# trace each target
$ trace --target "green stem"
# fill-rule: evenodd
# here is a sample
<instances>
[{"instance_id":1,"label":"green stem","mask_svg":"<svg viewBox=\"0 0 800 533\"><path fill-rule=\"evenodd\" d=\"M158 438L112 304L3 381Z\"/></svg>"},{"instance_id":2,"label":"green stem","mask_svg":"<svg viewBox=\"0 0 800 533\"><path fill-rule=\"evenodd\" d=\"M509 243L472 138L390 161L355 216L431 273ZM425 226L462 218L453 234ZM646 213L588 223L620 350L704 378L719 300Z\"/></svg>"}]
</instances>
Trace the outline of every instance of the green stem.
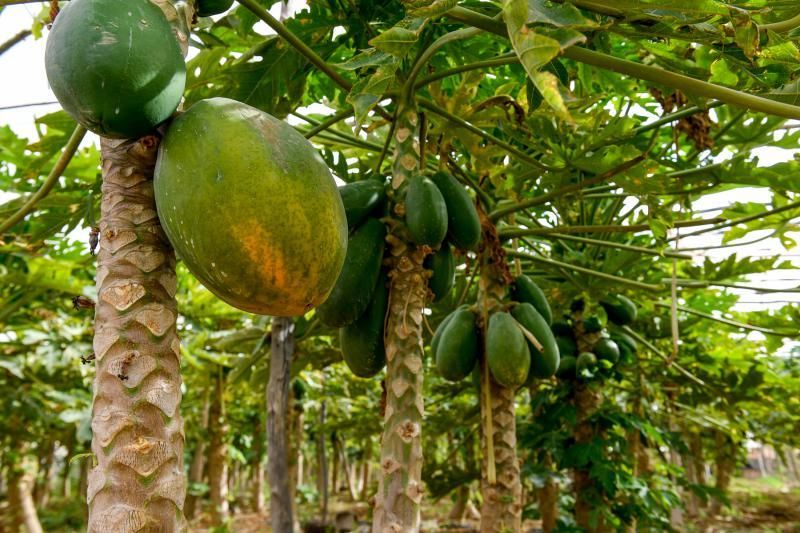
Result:
<instances>
[{"instance_id":1,"label":"green stem","mask_svg":"<svg viewBox=\"0 0 800 533\"><path fill-rule=\"evenodd\" d=\"M23 29L6 41L0 44L0 56L6 52L14 46L22 41L32 34L31 29Z\"/></svg>"},{"instance_id":2,"label":"green stem","mask_svg":"<svg viewBox=\"0 0 800 533\"><path fill-rule=\"evenodd\" d=\"M786 33L800 26L800 12L795 16L785 20L772 23L762 24L758 25L759 32L768 30L780 33Z\"/></svg>"},{"instance_id":3,"label":"green stem","mask_svg":"<svg viewBox=\"0 0 800 533\"><path fill-rule=\"evenodd\" d=\"M576 46L572 46L563 51L563 56L579 62L651 82L682 90L683 92L697 96L716 99L732 105L783 117L800 119L800 107L745 93L655 67L640 64ZM461 7L456 7L446 13L449 17L507 38L507 30L504 24L489 17Z\"/></svg>"},{"instance_id":4,"label":"green stem","mask_svg":"<svg viewBox=\"0 0 800 533\"><path fill-rule=\"evenodd\" d=\"M435 41L422 53L414 64L403 87L403 91L405 95L404 99L409 99L411 95L416 88L416 80L422 68L436 52L448 43L471 37L482 31L477 28L463 28L446 34L440 37Z\"/></svg>"},{"instance_id":5,"label":"green stem","mask_svg":"<svg viewBox=\"0 0 800 533\"><path fill-rule=\"evenodd\" d=\"M702 280L684 279L675 280L679 286L694 288L706 288L712 286L716 286L755 291L759 293L800 293L800 288L782 289L777 289L732 283L715 281L716 282ZM666 282L671 280L671 278L664 278L662 281Z\"/></svg>"},{"instance_id":6,"label":"green stem","mask_svg":"<svg viewBox=\"0 0 800 533\"><path fill-rule=\"evenodd\" d=\"M77 150L87 130L82 125L77 125L73 131L61 155L45 181L37 192L32 195L19 210L4 221L0 226L0 234L7 231L19 222L34 209L37 203L47 196L56 184Z\"/></svg>"},{"instance_id":7,"label":"green stem","mask_svg":"<svg viewBox=\"0 0 800 533\"><path fill-rule=\"evenodd\" d=\"M544 204L555 198L563 196L603 181L628 170L637 165L645 159L646 154L641 154L632 159L623 163L620 165L579 183L562 187L554 191L498 209L489 214L489 218L495 222L506 215L535 206Z\"/></svg>"},{"instance_id":8,"label":"green stem","mask_svg":"<svg viewBox=\"0 0 800 533\"><path fill-rule=\"evenodd\" d=\"M534 158L508 143L462 119L440 107L430 100L423 98L418 98L417 100L420 106L489 141L504 149L521 160L531 165L543 170L561 170L551 168L543 164Z\"/></svg>"},{"instance_id":9,"label":"green stem","mask_svg":"<svg viewBox=\"0 0 800 533\"><path fill-rule=\"evenodd\" d=\"M706 229L700 230L679 236L684 238L722 229L745 223L797 208L800 208L800 200L768 211L731 220L725 222ZM675 236L667 240L671 241L675 240L679 237Z\"/></svg>"},{"instance_id":10,"label":"green stem","mask_svg":"<svg viewBox=\"0 0 800 533\"><path fill-rule=\"evenodd\" d=\"M664 354L654 345L648 340L634 331L628 326L622 326L623 330L637 341L645 346L653 353L663 360L668 362L668 364L693 381L702 386L707 386L706 383L673 360L668 355Z\"/></svg>"},{"instance_id":11,"label":"green stem","mask_svg":"<svg viewBox=\"0 0 800 533\"><path fill-rule=\"evenodd\" d=\"M315 52L284 25L270 14L269 11L262 6L255 0L238 0L238 3L249 10L269 26L310 62L329 77L344 90L348 92L352 89L352 83L343 77L337 72Z\"/></svg>"},{"instance_id":12,"label":"green stem","mask_svg":"<svg viewBox=\"0 0 800 533\"><path fill-rule=\"evenodd\" d=\"M309 139L339 122L353 116L354 112L353 109L340 111L323 122L318 122L314 128L303 133L305 138ZM313 122L306 117L295 112L294 115L313 124Z\"/></svg>"},{"instance_id":13,"label":"green stem","mask_svg":"<svg viewBox=\"0 0 800 533\"><path fill-rule=\"evenodd\" d=\"M545 238L549 239L568 240L597 246L614 248L649 255L670 257L678 259L684 259L691 260L694 256L687 254L683 254L668 250L661 251L648 248L604 240L581 237L566 234L550 233Z\"/></svg>"},{"instance_id":14,"label":"green stem","mask_svg":"<svg viewBox=\"0 0 800 533\"><path fill-rule=\"evenodd\" d=\"M792 338L800 337L800 332L783 332L740 322L715 316L705 313L683 306L677 306L677 309L683 312L720 323L739 328L759 332L767 335L771 335ZM670 304L656 302L655 307L669 308Z\"/></svg>"},{"instance_id":15,"label":"green stem","mask_svg":"<svg viewBox=\"0 0 800 533\"><path fill-rule=\"evenodd\" d=\"M570 226L561 226L546 228L507 228L500 231L500 237L506 239L528 235L544 235L556 233L594 233L598 232L619 233L627 233L645 231L650 229L650 224L637 224L635 225L606 225ZM685 227L690 227L711 224L725 220L724 218L681 221L673 222L672 228Z\"/></svg>"},{"instance_id":16,"label":"green stem","mask_svg":"<svg viewBox=\"0 0 800 533\"><path fill-rule=\"evenodd\" d=\"M434 82L450 76L473 70L487 69L491 67L517 63L520 61L515 53L510 53L501 55L492 59L474 62L444 70L430 75L416 82L414 88L415 90Z\"/></svg>"},{"instance_id":17,"label":"green stem","mask_svg":"<svg viewBox=\"0 0 800 533\"><path fill-rule=\"evenodd\" d=\"M542 257L532 254L509 249L505 249L507 255L511 257L517 257L552 266L582 273L617 283L631 286L650 291L659 291L664 288L660 285L650 284L628 279L583 267L566 263L559 261Z\"/></svg>"}]
</instances>

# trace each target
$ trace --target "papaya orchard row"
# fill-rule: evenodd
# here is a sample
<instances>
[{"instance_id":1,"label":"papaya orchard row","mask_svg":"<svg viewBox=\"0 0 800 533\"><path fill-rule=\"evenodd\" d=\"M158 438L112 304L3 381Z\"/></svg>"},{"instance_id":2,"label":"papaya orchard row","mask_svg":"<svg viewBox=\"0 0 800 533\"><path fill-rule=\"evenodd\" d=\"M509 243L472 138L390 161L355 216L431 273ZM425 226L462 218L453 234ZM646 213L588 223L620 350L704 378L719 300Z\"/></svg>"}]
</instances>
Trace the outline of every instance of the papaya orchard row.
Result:
<instances>
[{"instance_id":1,"label":"papaya orchard row","mask_svg":"<svg viewBox=\"0 0 800 533\"><path fill-rule=\"evenodd\" d=\"M317 2L292 15L284 4L280 21L255 0L184 2L73 0L42 15L37 25L54 16L43 59L52 89L65 111L38 118L41 140L32 143L0 129L3 188L14 195L3 208L3 364L2 471L10 528L82 528L82 505L60 517L55 506L88 500L87 530L112 531L218 526L245 531L243 509L253 510L273 531L362 525L376 531L413 531L472 524L484 531L684 529L718 519L747 439L772 445L794 477L797 369L790 355L796 335L797 305L744 313L742 291L758 296L768 289L789 299L797 289L760 285L755 276L790 271L781 254L793 246L796 161L758 162L758 149L796 147L798 110L791 99L800 55L793 6L747 5L734 13L724 2L627 6L506 1L501 4L433 2ZM718 255L752 238L773 239L768 257ZM76 227L92 228L92 253L70 235ZM77 147L87 129L101 136L100 150ZM307 107L321 102L331 114L310 114ZM259 20L277 34L264 37Z\"/></svg>"}]
</instances>

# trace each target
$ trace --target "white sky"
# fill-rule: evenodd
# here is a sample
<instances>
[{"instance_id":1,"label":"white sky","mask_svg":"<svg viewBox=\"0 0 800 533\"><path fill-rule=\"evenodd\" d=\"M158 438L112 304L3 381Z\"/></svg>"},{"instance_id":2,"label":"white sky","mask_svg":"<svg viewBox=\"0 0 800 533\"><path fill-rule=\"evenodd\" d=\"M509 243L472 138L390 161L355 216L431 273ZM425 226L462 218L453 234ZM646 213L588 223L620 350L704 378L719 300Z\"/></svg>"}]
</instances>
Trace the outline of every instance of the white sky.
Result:
<instances>
[{"instance_id":1,"label":"white sky","mask_svg":"<svg viewBox=\"0 0 800 533\"><path fill-rule=\"evenodd\" d=\"M1 109L9 106L42 102L54 102L55 98L48 87L44 65L45 38L37 40L30 37L0 57L0 125L9 124L15 132L32 139L36 137L34 118L59 109L58 104L14 109ZM701 262L706 255L717 261L735 252L742 256L758 256L769 255L777 251L795 263L800 252L796 250L785 252L777 241L770 239L753 245L698 252L693 252L696 262ZM4 42L20 30L31 26L31 22L40 9L41 3L6 7L0 14L0 42ZM706 196L694 205L697 209L722 208L734 202L768 201L770 195L767 189L746 188ZM787 301L800 302L800 293L759 294L749 291L739 291L742 295L742 302L736 306L742 310L753 310L768 307L778 307ZM800 285L800 271L796 269L791 271L782 271L752 277L751 283L776 288L785 288ZM761 165L770 165L780 161L791 159L796 151L771 148L758 150ZM685 239L680 242L681 247L705 246L719 242L722 235L709 233L701 237ZM290 11L300 10L305 4L303 0L290 0ZM308 112L325 112L330 110L322 105L314 105ZM261 22L256 30L265 35L272 32ZM274 16L279 16L281 7L279 2L271 10ZM97 142L96 136L90 134L85 142ZM714 211L705 216L715 216ZM0 201L5 196L0 192ZM745 240L753 239L752 235Z\"/></svg>"}]
</instances>

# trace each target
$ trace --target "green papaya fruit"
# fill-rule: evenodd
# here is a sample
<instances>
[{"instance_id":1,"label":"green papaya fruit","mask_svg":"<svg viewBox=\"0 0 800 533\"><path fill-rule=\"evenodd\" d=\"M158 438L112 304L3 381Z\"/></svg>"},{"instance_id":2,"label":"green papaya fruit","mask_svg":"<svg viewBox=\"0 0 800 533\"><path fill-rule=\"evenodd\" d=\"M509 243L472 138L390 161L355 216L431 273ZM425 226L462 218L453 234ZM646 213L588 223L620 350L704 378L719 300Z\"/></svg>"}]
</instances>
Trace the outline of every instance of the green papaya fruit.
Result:
<instances>
[{"instance_id":1,"label":"green papaya fruit","mask_svg":"<svg viewBox=\"0 0 800 533\"><path fill-rule=\"evenodd\" d=\"M197 14L198 16L205 17L220 14L225 12L233 6L233 0L199 0L196 2Z\"/></svg>"},{"instance_id":2,"label":"green papaya fruit","mask_svg":"<svg viewBox=\"0 0 800 533\"><path fill-rule=\"evenodd\" d=\"M602 331L603 325L599 317L593 315L583 320L583 324L584 332L589 333L594 333Z\"/></svg>"},{"instance_id":3,"label":"green papaya fruit","mask_svg":"<svg viewBox=\"0 0 800 533\"><path fill-rule=\"evenodd\" d=\"M540 351L528 340L528 346L531 360L530 373L535 378L548 378L554 375L559 366L560 352L556 339L543 316L529 303L523 303L513 307L512 316L539 341L544 351Z\"/></svg>"},{"instance_id":4,"label":"green papaya fruit","mask_svg":"<svg viewBox=\"0 0 800 533\"><path fill-rule=\"evenodd\" d=\"M464 250L474 250L480 242L481 232L480 220L474 202L464 187L450 174L443 172L436 172L431 178L440 191L446 204L448 219L448 228L447 233L452 243L458 248Z\"/></svg>"},{"instance_id":5,"label":"green papaya fruit","mask_svg":"<svg viewBox=\"0 0 800 533\"><path fill-rule=\"evenodd\" d=\"M443 242L439 250L425 258L424 265L425 268L432 271L432 275L429 280L428 285L434 296L433 302L437 302L444 298L451 290L455 281L455 259L450 246L447 242Z\"/></svg>"},{"instance_id":6,"label":"green papaya fruit","mask_svg":"<svg viewBox=\"0 0 800 533\"><path fill-rule=\"evenodd\" d=\"M597 359L594 353L588 352L582 352L578 357L576 361L576 371L580 374L584 370L593 370L597 363Z\"/></svg>"},{"instance_id":7,"label":"green papaya fruit","mask_svg":"<svg viewBox=\"0 0 800 533\"><path fill-rule=\"evenodd\" d=\"M469 309L461 308L455 311L451 320L449 320L440 337L435 354L435 362L439 374L446 379L452 381L460 381L469 375L474 368L478 359L479 349L479 338L474 315Z\"/></svg>"},{"instance_id":8,"label":"green papaya fruit","mask_svg":"<svg viewBox=\"0 0 800 533\"><path fill-rule=\"evenodd\" d=\"M562 357L567 356L576 356L577 352L577 343L572 337L556 336L556 342L559 348L559 352Z\"/></svg>"},{"instance_id":9,"label":"green papaya fruit","mask_svg":"<svg viewBox=\"0 0 800 533\"><path fill-rule=\"evenodd\" d=\"M443 196L432 180L426 177L417 175L411 178L406 192L405 203L405 215L406 223L412 242L418 245L438 246L443 240L447 232L448 217L446 205Z\"/></svg>"},{"instance_id":10,"label":"green papaya fruit","mask_svg":"<svg viewBox=\"0 0 800 533\"><path fill-rule=\"evenodd\" d=\"M521 303L530 303L542 316L546 321L549 326L552 322L552 311L544 293L529 277L524 274L516 278L513 285L511 295L512 299Z\"/></svg>"},{"instance_id":11,"label":"green papaya fruit","mask_svg":"<svg viewBox=\"0 0 800 533\"><path fill-rule=\"evenodd\" d=\"M339 191L345 211L348 227L351 231L357 228L369 215L377 210L384 203L386 196L384 185L380 181L373 179L368 179L347 184L339 187Z\"/></svg>"},{"instance_id":12,"label":"green papaya fruit","mask_svg":"<svg viewBox=\"0 0 800 533\"><path fill-rule=\"evenodd\" d=\"M346 364L357 377L368 378L373 376L382 370L385 365L384 334L384 325L388 304L388 295L387 276L382 272L374 289L371 300L364 314L354 322L340 329L340 346Z\"/></svg>"},{"instance_id":13,"label":"green papaya fruit","mask_svg":"<svg viewBox=\"0 0 800 533\"><path fill-rule=\"evenodd\" d=\"M618 344L613 340L609 338L602 338L594 346L594 352L599 359L608 361L613 365L619 361L620 355L620 350Z\"/></svg>"},{"instance_id":14,"label":"green papaya fruit","mask_svg":"<svg viewBox=\"0 0 800 533\"><path fill-rule=\"evenodd\" d=\"M574 331L571 324L564 320L560 320L552 323L551 328L555 336L559 336L573 338L574 336Z\"/></svg>"},{"instance_id":15,"label":"green papaya fruit","mask_svg":"<svg viewBox=\"0 0 800 533\"><path fill-rule=\"evenodd\" d=\"M488 366L496 382L505 387L515 388L525 383L531 366L531 358L526 340L515 319L508 312L496 312L490 316L486 334L486 354Z\"/></svg>"},{"instance_id":16,"label":"green papaya fruit","mask_svg":"<svg viewBox=\"0 0 800 533\"><path fill-rule=\"evenodd\" d=\"M570 378L574 378L576 370L576 357L571 355L560 358L559 368L556 373L558 377L563 379Z\"/></svg>"},{"instance_id":17,"label":"green papaya fruit","mask_svg":"<svg viewBox=\"0 0 800 533\"><path fill-rule=\"evenodd\" d=\"M637 307L635 303L623 295L617 294L604 298L600 303L605 310L609 320L616 325L622 326L631 324L637 318Z\"/></svg>"},{"instance_id":18,"label":"green papaya fruit","mask_svg":"<svg viewBox=\"0 0 800 533\"><path fill-rule=\"evenodd\" d=\"M632 353L636 353L638 349L638 344L636 340L631 336L623 331L617 330L612 332L611 337L621 348L624 344Z\"/></svg>"},{"instance_id":19,"label":"green papaya fruit","mask_svg":"<svg viewBox=\"0 0 800 533\"><path fill-rule=\"evenodd\" d=\"M348 241L347 251L343 268L327 300L317 308L318 317L322 323L331 327L342 327L352 323L363 314L370 302L380 271L383 255L386 231L384 224L375 219L369 219L351 235Z\"/></svg>"},{"instance_id":20,"label":"green papaya fruit","mask_svg":"<svg viewBox=\"0 0 800 533\"><path fill-rule=\"evenodd\" d=\"M458 310L466 307L466 305L462 305L457 309L448 314L439 324L432 337L430 345L431 349L431 353L435 355L442 334L447 324L453 319L455 315Z\"/></svg>"},{"instance_id":21,"label":"green papaya fruit","mask_svg":"<svg viewBox=\"0 0 800 533\"><path fill-rule=\"evenodd\" d=\"M306 393L306 387L305 383L302 379L296 378L291 383L292 394L295 400L301 400L305 397Z\"/></svg>"}]
</instances>

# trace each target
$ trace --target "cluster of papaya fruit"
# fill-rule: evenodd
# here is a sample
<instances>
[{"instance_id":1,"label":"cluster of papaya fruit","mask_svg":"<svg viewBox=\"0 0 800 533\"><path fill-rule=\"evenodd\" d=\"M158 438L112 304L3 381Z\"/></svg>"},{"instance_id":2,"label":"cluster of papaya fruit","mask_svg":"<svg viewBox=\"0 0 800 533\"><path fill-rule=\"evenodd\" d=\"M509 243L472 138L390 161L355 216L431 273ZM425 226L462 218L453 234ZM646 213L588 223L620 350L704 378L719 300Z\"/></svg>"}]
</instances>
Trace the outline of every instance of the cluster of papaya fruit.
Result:
<instances>
[{"instance_id":1,"label":"cluster of papaya fruit","mask_svg":"<svg viewBox=\"0 0 800 533\"><path fill-rule=\"evenodd\" d=\"M340 343L344 360L352 372L359 377L371 377L381 371L385 364L384 341L384 326L388 305L388 275L383 266L386 232L386 227L380 219L388 214L385 178L373 177L342 186L339 190L344 206L350 234L347 253L342 271L327 301L318 308L317 313L321 322L327 326L339 328ZM412 177L404 191L399 212L404 213L406 238L413 244L429 247L435 251L426 257L424 267L431 272L428 285L433 301L441 300L453 287L456 263L452 247L464 250L475 249L480 239L480 224L477 211L466 189L451 175L440 172L430 177L419 175Z\"/></svg>"},{"instance_id":2,"label":"cluster of papaya fruit","mask_svg":"<svg viewBox=\"0 0 800 533\"><path fill-rule=\"evenodd\" d=\"M632 363L637 350L637 342L621 327L630 325L637 317L637 305L623 295L613 294L600 301L607 315L609 327L605 329L598 315L593 315L581 320L579 324L573 319L565 319L552 323L552 329L563 356L557 374L560 379L589 379L606 377L618 366ZM582 342L577 341L580 335Z\"/></svg>"},{"instance_id":3,"label":"cluster of papaya fruit","mask_svg":"<svg viewBox=\"0 0 800 533\"><path fill-rule=\"evenodd\" d=\"M439 375L451 381L461 381L472 372L483 352L491 375L497 383L505 387L516 388L537 378L550 378L559 368L560 350L550 326L552 319L552 311L543 291L526 274L515 278L510 295L511 300L490 315L484 331L479 327L476 310L464 305L455 310L441 322L434 335L431 345ZM484 342L482 348L480 342L482 337Z\"/></svg>"}]
</instances>

